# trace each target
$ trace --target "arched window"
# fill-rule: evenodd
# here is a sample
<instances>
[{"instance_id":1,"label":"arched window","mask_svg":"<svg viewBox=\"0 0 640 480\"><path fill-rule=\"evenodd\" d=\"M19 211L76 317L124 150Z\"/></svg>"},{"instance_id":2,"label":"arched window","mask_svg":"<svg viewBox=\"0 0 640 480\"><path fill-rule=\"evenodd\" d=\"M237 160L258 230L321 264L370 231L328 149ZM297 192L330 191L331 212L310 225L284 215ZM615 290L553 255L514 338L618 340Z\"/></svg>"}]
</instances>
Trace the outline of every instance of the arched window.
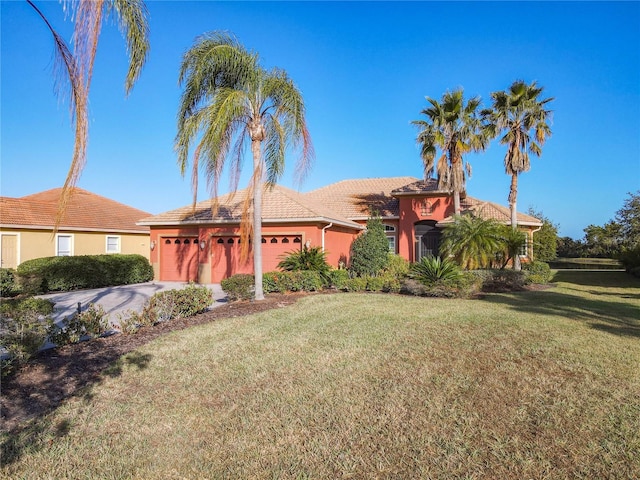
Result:
<instances>
[{"instance_id":1,"label":"arched window","mask_svg":"<svg viewBox=\"0 0 640 480\"><path fill-rule=\"evenodd\" d=\"M273 244L278 243L277 238L276 239L275 237L271 239L270 242L271 243Z\"/></svg>"},{"instance_id":2,"label":"arched window","mask_svg":"<svg viewBox=\"0 0 640 480\"><path fill-rule=\"evenodd\" d=\"M165 242L165 244L171 244L171 240L170 239L166 239Z\"/></svg>"},{"instance_id":3,"label":"arched window","mask_svg":"<svg viewBox=\"0 0 640 480\"><path fill-rule=\"evenodd\" d=\"M220 244L224 244L224 239L222 238L218 238L217 243Z\"/></svg>"},{"instance_id":4,"label":"arched window","mask_svg":"<svg viewBox=\"0 0 640 480\"><path fill-rule=\"evenodd\" d=\"M296 237L295 239L294 237L293 243L301 243L301 239L300 237Z\"/></svg>"},{"instance_id":5,"label":"arched window","mask_svg":"<svg viewBox=\"0 0 640 480\"><path fill-rule=\"evenodd\" d=\"M174 243L176 244L180 244L181 243L180 239L175 239Z\"/></svg>"},{"instance_id":6,"label":"arched window","mask_svg":"<svg viewBox=\"0 0 640 480\"><path fill-rule=\"evenodd\" d=\"M229 238L227 241L228 244L232 244L234 243L234 239L233 238Z\"/></svg>"},{"instance_id":7,"label":"arched window","mask_svg":"<svg viewBox=\"0 0 640 480\"><path fill-rule=\"evenodd\" d=\"M261 242L262 243L264 244L267 243L267 241L263 236Z\"/></svg>"},{"instance_id":8,"label":"arched window","mask_svg":"<svg viewBox=\"0 0 640 480\"><path fill-rule=\"evenodd\" d=\"M289 239L285 237L285 239L284 237L281 243L289 243Z\"/></svg>"},{"instance_id":9,"label":"arched window","mask_svg":"<svg viewBox=\"0 0 640 480\"><path fill-rule=\"evenodd\" d=\"M186 245L186 244L190 244L190 240L188 238L186 239L185 239L183 243Z\"/></svg>"}]
</instances>

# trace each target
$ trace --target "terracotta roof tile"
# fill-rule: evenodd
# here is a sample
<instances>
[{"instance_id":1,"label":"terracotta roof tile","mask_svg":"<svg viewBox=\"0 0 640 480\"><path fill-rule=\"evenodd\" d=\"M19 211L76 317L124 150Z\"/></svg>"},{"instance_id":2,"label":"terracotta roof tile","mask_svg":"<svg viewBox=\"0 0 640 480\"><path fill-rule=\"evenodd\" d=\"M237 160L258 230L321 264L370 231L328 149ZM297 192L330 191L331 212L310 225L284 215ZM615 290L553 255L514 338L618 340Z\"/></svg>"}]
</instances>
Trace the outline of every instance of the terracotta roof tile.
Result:
<instances>
[{"instance_id":1,"label":"terracotta roof tile","mask_svg":"<svg viewBox=\"0 0 640 480\"><path fill-rule=\"evenodd\" d=\"M266 188L263 197L262 215L264 223L275 222L286 222L318 220L339 223L346 226L361 228L361 226L327 207L293 190L275 184L272 189ZM218 197L217 208L214 216L212 199L196 203L195 209L191 206L187 206L142 219L138 223L142 225L166 225L220 222L239 223L242 213L247 190L239 190L239 191Z\"/></svg>"},{"instance_id":2,"label":"terracotta roof tile","mask_svg":"<svg viewBox=\"0 0 640 480\"><path fill-rule=\"evenodd\" d=\"M445 190L440 190L437 184L437 180L432 178L424 180L419 180L412 183L407 184L395 189L390 193L393 195L413 195L434 193L443 194L449 193Z\"/></svg>"},{"instance_id":3,"label":"terracotta roof tile","mask_svg":"<svg viewBox=\"0 0 640 480\"><path fill-rule=\"evenodd\" d=\"M461 214L472 214L480 217L484 219L493 219L501 223L511 224L511 216L509 208L492 202L484 201L468 196L461 201ZM542 222L533 216L517 212L517 220L519 225L542 226ZM454 219L452 215L437 223L442 224L452 223Z\"/></svg>"},{"instance_id":4,"label":"terracotta roof tile","mask_svg":"<svg viewBox=\"0 0 640 480\"><path fill-rule=\"evenodd\" d=\"M399 217L399 200L391 196L391 192L404 186L419 181L414 177L392 177L390 178L375 178L344 180L312 191L305 194L306 198L320 203L346 217L352 219L365 219L369 217L372 210L376 210L381 217Z\"/></svg>"},{"instance_id":5,"label":"terracotta roof tile","mask_svg":"<svg viewBox=\"0 0 640 480\"><path fill-rule=\"evenodd\" d=\"M92 193L79 188L75 188L59 228L64 229L80 229L106 231L120 231L149 232L148 227L142 227L135 224L139 219L148 216L149 213ZM0 225L5 226L22 226L51 229L55 222L61 188L57 188L19 198L5 197L0 197Z\"/></svg>"}]
</instances>

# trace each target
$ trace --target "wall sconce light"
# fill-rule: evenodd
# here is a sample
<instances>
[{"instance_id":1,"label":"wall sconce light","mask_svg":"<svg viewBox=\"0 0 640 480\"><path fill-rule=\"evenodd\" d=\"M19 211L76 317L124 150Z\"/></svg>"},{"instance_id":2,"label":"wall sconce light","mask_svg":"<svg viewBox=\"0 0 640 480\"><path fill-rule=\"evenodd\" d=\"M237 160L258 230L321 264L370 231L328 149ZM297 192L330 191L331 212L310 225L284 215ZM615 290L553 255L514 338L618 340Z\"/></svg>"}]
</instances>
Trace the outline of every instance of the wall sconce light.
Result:
<instances>
[{"instance_id":1,"label":"wall sconce light","mask_svg":"<svg viewBox=\"0 0 640 480\"><path fill-rule=\"evenodd\" d=\"M156 245L156 241L154 240L153 239L150 243L150 249L153 251Z\"/></svg>"},{"instance_id":2,"label":"wall sconce light","mask_svg":"<svg viewBox=\"0 0 640 480\"><path fill-rule=\"evenodd\" d=\"M205 249L206 243L203 239L200 243L200 249L203 250Z\"/></svg>"}]
</instances>

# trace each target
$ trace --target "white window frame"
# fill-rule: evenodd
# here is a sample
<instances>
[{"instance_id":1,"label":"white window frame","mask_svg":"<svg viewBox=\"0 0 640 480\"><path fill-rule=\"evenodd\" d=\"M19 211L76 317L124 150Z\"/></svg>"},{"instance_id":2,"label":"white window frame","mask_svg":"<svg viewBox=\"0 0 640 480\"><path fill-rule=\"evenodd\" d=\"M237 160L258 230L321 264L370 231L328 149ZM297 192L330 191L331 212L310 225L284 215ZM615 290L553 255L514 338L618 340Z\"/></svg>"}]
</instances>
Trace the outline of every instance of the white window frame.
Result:
<instances>
[{"instance_id":1,"label":"white window frame","mask_svg":"<svg viewBox=\"0 0 640 480\"><path fill-rule=\"evenodd\" d=\"M528 234L526 237L524 244L521 248L519 254L520 257L525 258L529 257L529 247L530 243Z\"/></svg>"},{"instance_id":2,"label":"white window frame","mask_svg":"<svg viewBox=\"0 0 640 480\"><path fill-rule=\"evenodd\" d=\"M56 234L55 241L54 250L55 256L74 256L74 235L72 234ZM62 236L63 237L69 238L69 253L66 255L61 255L59 249L59 240Z\"/></svg>"},{"instance_id":3,"label":"white window frame","mask_svg":"<svg viewBox=\"0 0 640 480\"><path fill-rule=\"evenodd\" d=\"M121 253L121 236L117 235L106 235L105 240L105 252L108 254L116 254ZM112 251L109 250L109 239L116 239L117 241L117 246L116 250Z\"/></svg>"},{"instance_id":4,"label":"white window frame","mask_svg":"<svg viewBox=\"0 0 640 480\"><path fill-rule=\"evenodd\" d=\"M389 243L389 251L392 253L396 253L396 239L395 235L387 235L386 237Z\"/></svg>"}]
</instances>

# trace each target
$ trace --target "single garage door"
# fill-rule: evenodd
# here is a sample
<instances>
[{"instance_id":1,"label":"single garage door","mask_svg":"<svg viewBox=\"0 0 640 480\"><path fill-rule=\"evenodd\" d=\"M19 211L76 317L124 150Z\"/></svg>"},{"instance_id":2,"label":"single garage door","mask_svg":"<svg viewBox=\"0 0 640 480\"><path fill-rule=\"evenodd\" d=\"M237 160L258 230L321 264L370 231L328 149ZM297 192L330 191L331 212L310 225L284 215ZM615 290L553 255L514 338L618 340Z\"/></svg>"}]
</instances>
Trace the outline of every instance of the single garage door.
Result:
<instances>
[{"instance_id":1,"label":"single garage door","mask_svg":"<svg viewBox=\"0 0 640 480\"><path fill-rule=\"evenodd\" d=\"M212 282L218 283L223 279L239 273L253 274L253 252L250 248L246 261L241 261L241 245L239 236L212 237ZM277 265L288 252L301 249L301 235L265 235L262 240L263 272L277 270Z\"/></svg>"},{"instance_id":2,"label":"single garage door","mask_svg":"<svg viewBox=\"0 0 640 480\"><path fill-rule=\"evenodd\" d=\"M171 237L160 240L160 280L165 281L180 281L184 282L193 281L197 281L198 269L198 254L199 246L197 237Z\"/></svg>"}]
</instances>

